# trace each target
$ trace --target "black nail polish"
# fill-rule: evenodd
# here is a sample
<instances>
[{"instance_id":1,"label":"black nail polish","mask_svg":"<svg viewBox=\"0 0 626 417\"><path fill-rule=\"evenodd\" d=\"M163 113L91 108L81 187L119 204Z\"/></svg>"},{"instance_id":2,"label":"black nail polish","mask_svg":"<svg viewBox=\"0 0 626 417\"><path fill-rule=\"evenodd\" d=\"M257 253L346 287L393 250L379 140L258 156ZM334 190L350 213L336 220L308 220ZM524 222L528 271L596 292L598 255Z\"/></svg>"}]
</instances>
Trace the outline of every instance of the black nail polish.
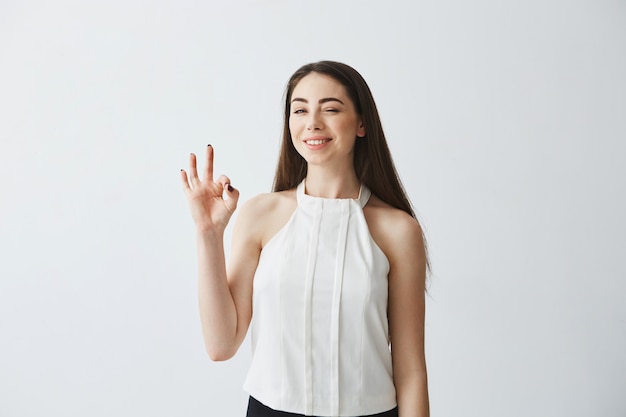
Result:
<instances>
[{"instance_id":1,"label":"black nail polish","mask_svg":"<svg viewBox=\"0 0 626 417\"><path fill-rule=\"evenodd\" d=\"M229 192L232 192L234 189L229 183L227 187Z\"/></svg>"},{"instance_id":2,"label":"black nail polish","mask_svg":"<svg viewBox=\"0 0 626 417\"><path fill-rule=\"evenodd\" d=\"M209 144L208 143L207 147L211 147L213 145Z\"/></svg>"}]
</instances>

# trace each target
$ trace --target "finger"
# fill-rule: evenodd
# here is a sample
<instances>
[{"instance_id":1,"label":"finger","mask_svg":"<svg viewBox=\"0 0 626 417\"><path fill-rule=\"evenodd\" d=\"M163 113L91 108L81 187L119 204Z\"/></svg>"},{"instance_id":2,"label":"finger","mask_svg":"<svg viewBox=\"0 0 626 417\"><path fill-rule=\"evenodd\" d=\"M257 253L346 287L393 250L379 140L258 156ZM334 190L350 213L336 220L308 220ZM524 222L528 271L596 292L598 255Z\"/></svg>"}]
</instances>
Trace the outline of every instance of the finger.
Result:
<instances>
[{"instance_id":1,"label":"finger","mask_svg":"<svg viewBox=\"0 0 626 417\"><path fill-rule=\"evenodd\" d=\"M207 146L206 155L206 161L204 173L204 180L212 182L213 180L213 170L214 152L213 148L210 144Z\"/></svg>"},{"instance_id":2,"label":"finger","mask_svg":"<svg viewBox=\"0 0 626 417\"><path fill-rule=\"evenodd\" d=\"M182 169L181 168L180 173L183 189L183 190L186 194L187 193L192 190L191 189L188 179L187 173Z\"/></svg>"},{"instance_id":3,"label":"finger","mask_svg":"<svg viewBox=\"0 0 626 417\"><path fill-rule=\"evenodd\" d=\"M198 177L197 167L196 156L193 152L192 154L191 152L189 161L190 165L190 176L191 184L195 186L199 184L201 182L200 181Z\"/></svg>"},{"instance_id":4,"label":"finger","mask_svg":"<svg viewBox=\"0 0 626 417\"><path fill-rule=\"evenodd\" d=\"M223 193L225 192L228 184L230 184L230 178L224 175L221 175L215 182L221 186L222 192Z\"/></svg>"},{"instance_id":5,"label":"finger","mask_svg":"<svg viewBox=\"0 0 626 417\"><path fill-rule=\"evenodd\" d=\"M239 190L235 188L230 184L230 183L226 185L225 189L225 193L227 198L224 200L231 213L235 211L239 198L240 195Z\"/></svg>"},{"instance_id":6,"label":"finger","mask_svg":"<svg viewBox=\"0 0 626 417\"><path fill-rule=\"evenodd\" d=\"M217 182L222 186L223 194L226 198L224 199L225 203L232 213L236 208L239 197L239 191L232 186L229 177L222 175L218 178Z\"/></svg>"}]
</instances>

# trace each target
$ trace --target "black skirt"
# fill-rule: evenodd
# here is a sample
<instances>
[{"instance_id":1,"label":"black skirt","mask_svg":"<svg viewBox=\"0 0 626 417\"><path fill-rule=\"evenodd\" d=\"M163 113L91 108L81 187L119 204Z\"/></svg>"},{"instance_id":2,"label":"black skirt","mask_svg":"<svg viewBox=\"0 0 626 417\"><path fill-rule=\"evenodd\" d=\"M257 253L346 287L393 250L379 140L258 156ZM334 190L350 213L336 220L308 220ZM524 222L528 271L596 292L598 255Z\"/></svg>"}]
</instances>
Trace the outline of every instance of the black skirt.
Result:
<instances>
[{"instance_id":1,"label":"black skirt","mask_svg":"<svg viewBox=\"0 0 626 417\"><path fill-rule=\"evenodd\" d=\"M254 398L250 396L247 412L247 417L305 417L304 415L280 411L274 410L266 406ZM385 412L367 416L360 416L363 417L398 417L398 409L397 407L393 409Z\"/></svg>"}]
</instances>

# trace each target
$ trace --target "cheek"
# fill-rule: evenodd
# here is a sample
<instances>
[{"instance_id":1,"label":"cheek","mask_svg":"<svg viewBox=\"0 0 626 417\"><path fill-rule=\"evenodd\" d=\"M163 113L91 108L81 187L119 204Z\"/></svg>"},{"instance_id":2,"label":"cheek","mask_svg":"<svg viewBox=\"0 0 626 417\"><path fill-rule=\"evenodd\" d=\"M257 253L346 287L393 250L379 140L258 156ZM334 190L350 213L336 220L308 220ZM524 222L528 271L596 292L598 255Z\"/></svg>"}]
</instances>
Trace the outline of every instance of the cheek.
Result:
<instances>
[{"instance_id":1,"label":"cheek","mask_svg":"<svg viewBox=\"0 0 626 417\"><path fill-rule=\"evenodd\" d=\"M299 141L297 140L298 134L297 129L294 123L290 120L289 125L289 133L291 140L292 144L297 148Z\"/></svg>"},{"instance_id":2,"label":"cheek","mask_svg":"<svg viewBox=\"0 0 626 417\"><path fill-rule=\"evenodd\" d=\"M357 127L355 122L351 120L345 120L336 126L336 129L341 131L345 134L351 136L356 136L357 131Z\"/></svg>"},{"instance_id":3,"label":"cheek","mask_svg":"<svg viewBox=\"0 0 626 417\"><path fill-rule=\"evenodd\" d=\"M289 120L289 130L292 137L293 137L297 134L298 128L298 123L293 120L295 119L291 118Z\"/></svg>"}]
</instances>

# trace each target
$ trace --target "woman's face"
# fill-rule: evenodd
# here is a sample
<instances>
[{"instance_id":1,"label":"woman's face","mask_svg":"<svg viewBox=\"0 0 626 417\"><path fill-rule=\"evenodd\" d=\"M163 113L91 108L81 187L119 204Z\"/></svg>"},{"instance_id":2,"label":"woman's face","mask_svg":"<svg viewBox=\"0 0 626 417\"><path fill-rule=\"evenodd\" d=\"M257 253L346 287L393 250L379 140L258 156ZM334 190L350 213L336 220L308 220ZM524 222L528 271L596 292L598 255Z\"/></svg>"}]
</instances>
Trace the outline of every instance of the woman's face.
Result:
<instances>
[{"instance_id":1,"label":"woman's face","mask_svg":"<svg viewBox=\"0 0 626 417\"><path fill-rule=\"evenodd\" d=\"M354 106L343 85L331 77L323 74L312 72L300 80L292 92L290 106L289 127L293 144L301 156L310 164L322 165L353 164L353 151L356 138L365 136L365 130L360 116L356 112Z\"/></svg>"}]
</instances>

